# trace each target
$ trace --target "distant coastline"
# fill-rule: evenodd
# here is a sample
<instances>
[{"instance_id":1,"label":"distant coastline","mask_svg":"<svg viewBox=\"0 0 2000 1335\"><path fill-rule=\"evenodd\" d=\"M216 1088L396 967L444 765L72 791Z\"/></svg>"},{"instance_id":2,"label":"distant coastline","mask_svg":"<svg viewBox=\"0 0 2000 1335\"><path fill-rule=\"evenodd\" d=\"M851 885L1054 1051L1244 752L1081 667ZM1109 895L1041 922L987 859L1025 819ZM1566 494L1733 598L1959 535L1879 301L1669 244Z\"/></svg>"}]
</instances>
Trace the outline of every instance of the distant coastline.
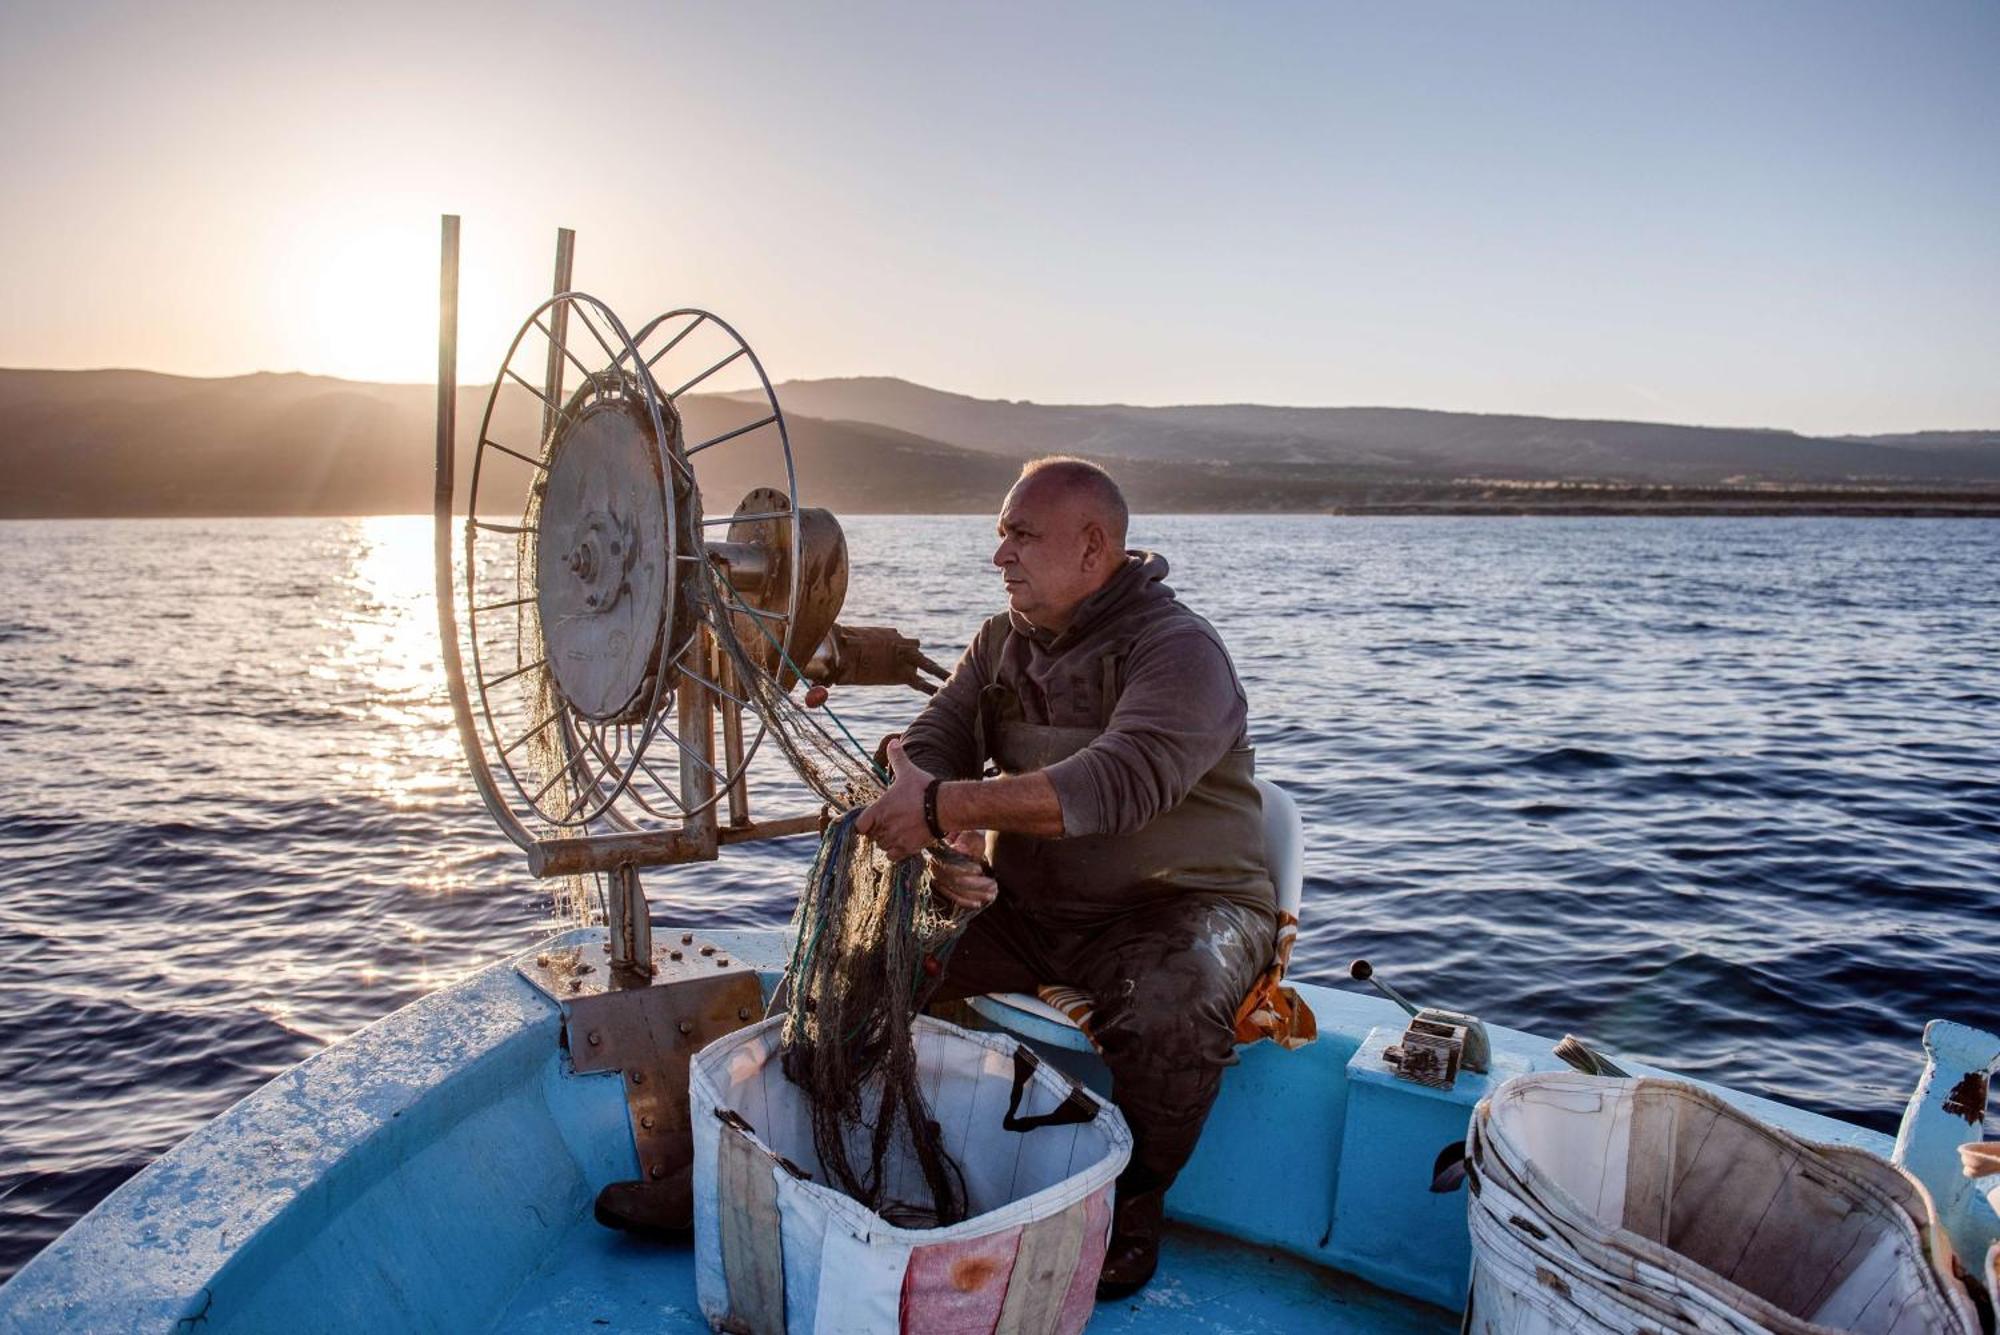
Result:
<instances>
[{"instance_id":1,"label":"distant coastline","mask_svg":"<svg viewBox=\"0 0 2000 1335\"><path fill-rule=\"evenodd\" d=\"M1321 515L1331 518L1460 517L1527 518L1795 517L2000 519L2000 488L1939 492L1802 490L1792 493L1745 488L1738 490L1654 488L1628 490L1608 488L1593 496L1570 492L1551 494L1522 486L1439 495L1436 488L1421 488L1423 495L1404 495L1392 488L1374 488L1349 500L1297 509L1249 506L1234 508L1146 506L1137 513L1233 516ZM429 516L429 512L406 509L371 511L348 510L230 511L173 510L15 513L0 506L0 522L121 520L190 520L354 518L385 516ZM857 504L830 506L842 515L991 515L993 507L958 506L923 509L883 509ZM801 486L801 504L818 505L827 501Z\"/></svg>"},{"instance_id":2,"label":"distant coastline","mask_svg":"<svg viewBox=\"0 0 2000 1335\"><path fill-rule=\"evenodd\" d=\"M1903 489L1858 487L1734 488L1623 487L1603 484L1548 485L1499 483L1446 489L1409 489L1416 494L1401 495L1383 488L1327 512L1338 515L1570 516L1574 517L1769 516L2000 518L2000 488Z\"/></svg>"},{"instance_id":3,"label":"distant coastline","mask_svg":"<svg viewBox=\"0 0 2000 1335\"><path fill-rule=\"evenodd\" d=\"M2000 431L1916 431L1884 436L1807 437L1788 431L1358 407L1054 405L970 398L887 377L780 384L799 495L842 514L990 513L1027 458L1072 452L1108 465L1138 512L1381 515L1703 515L2000 516ZM270 373L209 381L138 371L0 371L0 518L323 516L427 512L433 491L435 390ZM772 431L703 455L697 469L708 510L729 508L751 489L786 481ZM731 395L694 395L677 401L688 440L732 432L754 408ZM534 449L541 409L528 392L508 386L497 398L491 430L498 439ZM490 388L465 384L458 397L460 504ZM481 490L481 513L505 515L510 499Z\"/></svg>"}]
</instances>

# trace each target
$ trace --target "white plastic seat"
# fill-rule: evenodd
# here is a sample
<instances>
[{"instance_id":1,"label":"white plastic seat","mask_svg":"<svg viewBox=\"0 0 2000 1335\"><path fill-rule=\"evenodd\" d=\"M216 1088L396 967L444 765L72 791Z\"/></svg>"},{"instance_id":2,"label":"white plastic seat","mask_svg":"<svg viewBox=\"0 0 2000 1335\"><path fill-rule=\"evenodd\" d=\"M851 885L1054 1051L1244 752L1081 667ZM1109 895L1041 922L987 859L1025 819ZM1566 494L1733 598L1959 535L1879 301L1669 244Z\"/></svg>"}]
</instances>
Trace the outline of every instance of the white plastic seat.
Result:
<instances>
[{"instance_id":1,"label":"white plastic seat","mask_svg":"<svg viewBox=\"0 0 2000 1335\"><path fill-rule=\"evenodd\" d=\"M1275 886L1278 911L1299 918L1303 895L1303 821L1295 801L1281 787L1259 777L1255 781L1262 801L1266 868ZM968 1004L984 1019L1018 1036L1077 1051L1091 1051L1091 1041L1065 1012L1028 993L997 993L968 999Z\"/></svg>"}]
</instances>

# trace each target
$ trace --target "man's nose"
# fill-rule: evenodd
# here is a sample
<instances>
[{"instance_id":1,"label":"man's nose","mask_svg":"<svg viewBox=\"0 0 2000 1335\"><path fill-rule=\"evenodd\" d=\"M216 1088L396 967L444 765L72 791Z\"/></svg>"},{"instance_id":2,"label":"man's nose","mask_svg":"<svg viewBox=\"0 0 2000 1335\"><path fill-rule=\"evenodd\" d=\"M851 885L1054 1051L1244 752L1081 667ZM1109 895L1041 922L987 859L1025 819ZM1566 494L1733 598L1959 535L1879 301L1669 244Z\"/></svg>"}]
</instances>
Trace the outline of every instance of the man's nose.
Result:
<instances>
[{"instance_id":1,"label":"man's nose","mask_svg":"<svg viewBox=\"0 0 2000 1335\"><path fill-rule=\"evenodd\" d=\"M991 558L991 562L996 566L1004 569L1012 555L1008 544L1004 539L996 548Z\"/></svg>"}]
</instances>

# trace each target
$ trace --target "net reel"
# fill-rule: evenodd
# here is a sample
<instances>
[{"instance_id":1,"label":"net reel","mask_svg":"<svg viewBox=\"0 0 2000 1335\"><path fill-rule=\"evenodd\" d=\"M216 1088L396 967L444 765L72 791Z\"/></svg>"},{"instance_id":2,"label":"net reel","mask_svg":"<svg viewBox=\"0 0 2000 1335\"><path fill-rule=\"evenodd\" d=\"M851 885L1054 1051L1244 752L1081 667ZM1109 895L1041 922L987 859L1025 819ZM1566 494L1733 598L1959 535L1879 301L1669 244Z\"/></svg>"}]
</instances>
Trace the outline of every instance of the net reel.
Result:
<instances>
[{"instance_id":1,"label":"net reel","mask_svg":"<svg viewBox=\"0 0 2000 1335\"><path fill-rule=\"evenodd\" d=\"M540 878L607 873L613 973L634 984L655 972L639 867L712 859L725 844L817 831L820 811L753 819L747 773L776 716L801 717L788 695L802 677L863 682L853 665L875 663L875 681L910 681L915 644L886 629L836 627L849 573L844 535L831 513L800 506L790 436L769 379L749 344L719 315L692 308L664 312L632 332L602 300L569 289L573 233L559 233L554 294L523 321L487 394L462 496L455 477L457 218L446 218L442 259L436 517L438 599L445 663L462 743L485 806ZM730 510L709 514L707 501L728 493L742 497ZM752 388L717 395L725 371ZM787 756L799 767L797 738L786 737Z\"/></svg>"}]
</instances>

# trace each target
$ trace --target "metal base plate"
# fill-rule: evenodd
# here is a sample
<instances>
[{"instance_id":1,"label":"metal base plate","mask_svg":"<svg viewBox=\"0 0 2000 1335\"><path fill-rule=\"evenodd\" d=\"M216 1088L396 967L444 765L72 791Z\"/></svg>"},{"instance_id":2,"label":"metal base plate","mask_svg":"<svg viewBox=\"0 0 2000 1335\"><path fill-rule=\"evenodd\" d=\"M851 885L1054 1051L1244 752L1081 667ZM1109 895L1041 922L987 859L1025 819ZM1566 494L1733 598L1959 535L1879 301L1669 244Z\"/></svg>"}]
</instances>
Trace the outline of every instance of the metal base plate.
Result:
<instances>
[{"instance_id":1,"label":"metal base plate","mask_svg":"<svg viewBox=\"0 0 2000 1335\"><path fill-rule=\"evenodd\" d=\"M609 966L609 946L601 942L592 945L554 948L516 962L517 972L550 998L564 1004L609 992L634 990L614 979ZM756 970L717 946L684 932L656 940L652 953L654 985L679 980Z\"/></svg>"},{"instance_id":2,"label":"metal base plate","mask_svg":"<svg viewBox=\"0 0 2000 1335\"><path fill-rule=\"evenodd\" d=\"M683 1175L693 1159L687 1071L692 1055L710 1042L763 1017L763 996L757 970L713 945L683 932L654 947L655 976L650 984L621 987L613 977L603 945L548 950L516 966L524 977L563 1006L563 1041L576 1074L617 1072L623 1084L642 1183L668 1183ZM684 1226L685 1221L659 1220L663 1224Z\"/></svg>"}]
</instances>

